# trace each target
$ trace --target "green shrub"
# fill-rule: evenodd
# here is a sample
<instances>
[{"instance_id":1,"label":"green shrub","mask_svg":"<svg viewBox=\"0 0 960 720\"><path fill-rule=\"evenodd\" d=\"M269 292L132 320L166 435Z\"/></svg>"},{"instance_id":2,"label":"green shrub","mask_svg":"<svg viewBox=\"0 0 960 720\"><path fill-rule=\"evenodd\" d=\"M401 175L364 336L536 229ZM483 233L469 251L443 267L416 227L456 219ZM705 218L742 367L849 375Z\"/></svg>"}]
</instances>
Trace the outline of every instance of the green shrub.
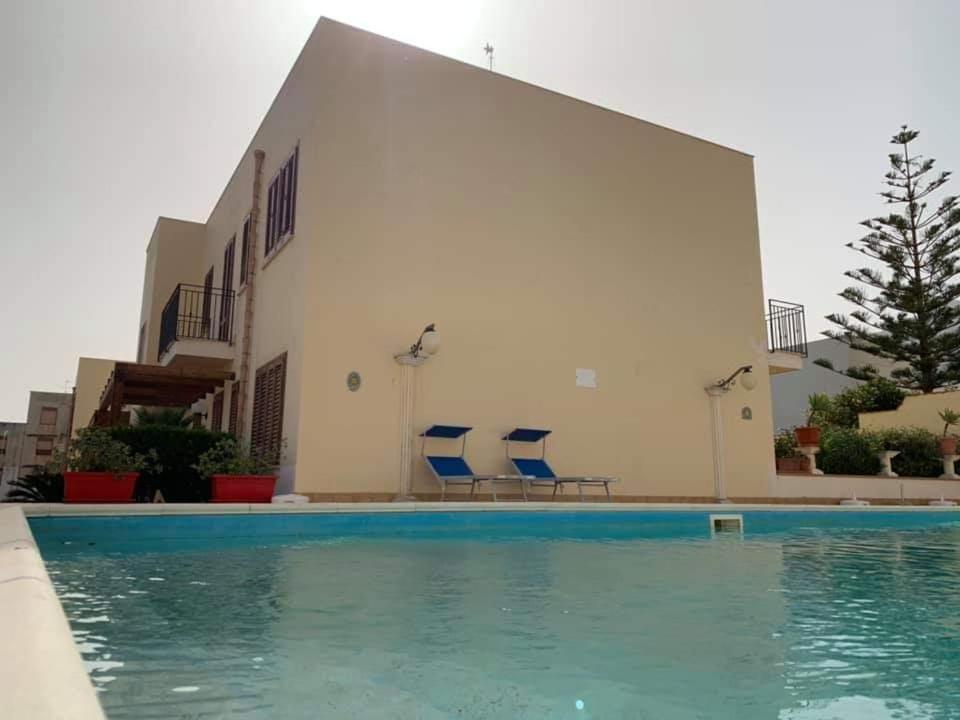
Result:
<instances>
[{"instance_id":1,"label":"green shrub","mask_svg":"<svg viewBox=\"0 0 960 720\"><path fill-rule=\"evenodd\" d=\"M876 437L882 449L900 451L899 455L892 459L892 469L899 475L909 477L938 477L943 471L938 446L938 436L927 430L915 427L900 427L875 431L870 434Z\"/></svg>"},{"instance_id":2,"label":"green shrub","mask_svg":"<svg viewBox=\"0 0 960 720\"><path fill-rule=\"evenodd\" d=\"M821 434L821 451L818 457L818 466L827 474L868 475L876 475L882 467L876 454L881 448L877 437L870 433L862 432L855 428L839 427L823 427Z\"/></svg>"},{"instance_id":3,"label":"green shrub","mask_svg":"<svg viewBox=\"0 0 960 720\"><path fill-rule=\"evenodd\" d=\"M775 435L774 442L775 456L778 458L785 458L802 457L795 435L792 430L783 430Z\"/></svg>"},{"instance_id":4,"label":"green shrub","mask_svg":"<svg viewBox=\"0 0 960 720\"><path fill-rule=\"evenodd\" d=\"M228 475L264 475L271 474L276 464L269 459L247 448L235 439L231 437L219 441L216 445L201 455L195 469L199 472L202 477L208 478L215 474Z\"/></svg>"},{"instance_id":5,"label":"green shrub","mask_svg":"<svg viewBox=\"0 0 960 720\"><path fill-rule=\"evenodd\" d=\"M830 410L826 414L827 424L850 428L859 427L858 413L895 410L901 406L906 394L902 389L889 379L878 377L870 380L862 385L843 390L832 398Z\"/></svg>"},{"instance_id":6,"label":"green shrub","mask_svg":"<svg viewBox=\"0 0 960 720\"><path fill-rule=\"evenodd\" d=\"M158 463L143 470L136 497L143 500L151 500L156 490L160 490L166 502L205 502L210 498L209 480L201 476L195 467L202 455L222 440L233 437L225 433L215 433L202 429L194 429L164 425L113 427L109 431L113 437L127 444L136 452L146 454L155 449Z\"/></svg>"},{"instance_id":7,"label":"green shrub","mask_svg":"<svg viewBox=\"0 0 960 720\"><path fill-rule=\"evenodd\" d=\"M139 452L107 429L96 427L88 427L78 431L77 437L70 441L66 453L56 452L51 468L54 473L63 470L86 472L102 472L117 473L142 472L148 465L148 458L152 458L153 454L149 449Z\"/></svg>"}]
</instances>

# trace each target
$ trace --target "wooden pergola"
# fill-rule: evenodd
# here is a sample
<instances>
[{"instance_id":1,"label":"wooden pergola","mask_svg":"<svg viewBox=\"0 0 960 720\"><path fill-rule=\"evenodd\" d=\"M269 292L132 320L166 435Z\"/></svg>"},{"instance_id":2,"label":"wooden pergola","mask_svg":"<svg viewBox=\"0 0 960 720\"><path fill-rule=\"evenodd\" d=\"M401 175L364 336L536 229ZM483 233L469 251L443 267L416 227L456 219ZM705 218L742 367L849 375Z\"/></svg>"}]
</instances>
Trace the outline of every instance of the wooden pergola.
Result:
<instances>
[{"instance_id":1,"label":"wooden pergola","mask_svg":"<svg viewBox=\"0 0 960 720\"><path fill-rule=\"evenodd\" d=\"M94 416L93 424L99 426L111 426L123 424L124 419L123 407L131 405L158 407L188 407L198 400L224 386L227 381L232 381L236 378L233 372L199 369L184 369L134 363L117 362L100 399L100 405Z\"/></svg>"}]
</instances>

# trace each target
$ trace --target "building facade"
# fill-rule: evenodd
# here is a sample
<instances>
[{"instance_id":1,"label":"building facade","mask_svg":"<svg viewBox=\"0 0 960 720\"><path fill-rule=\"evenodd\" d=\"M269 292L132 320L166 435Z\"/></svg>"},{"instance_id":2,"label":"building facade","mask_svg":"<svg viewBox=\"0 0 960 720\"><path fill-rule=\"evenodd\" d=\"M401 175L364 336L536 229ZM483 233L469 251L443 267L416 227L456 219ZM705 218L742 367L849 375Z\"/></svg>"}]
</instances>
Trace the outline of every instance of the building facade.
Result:
<instances>
[{"instance_id":1,"label":"building facade","mask_svg":"<svg viewBox=\"0 0 960 720\"><path fill-rule=\"evenodd\" d=\"M713 497L717 452L711 443L713 414L705 387L747 364L764 379L751 394L738 387L721 399L722 455L728 491L734 497L762 497L773 474L771 399L767 375L801 367L798 348L769 351L763 303L753 164L748 155L322 18L317 25L208 219L202 223L160 218L147 247L137 361L193 374L226 373L222 389L202 400L208 425L237 433L260 449L282 451L280 488L323 498L390 498L410 470L416 495L438 492L424 464L409 456L413 438L434 422L472 426L465 454L477 473L509 473L502 436L518 426L551 428L549 456L559 473L617 475L621 497ZM443 347L427 364L409 370L395 361L428 323L436 323Z\"/></svg>"},{"instance_id":2,"label":"building facade","mask_svg":"<svg viewBox=\"0 0 960 720\"><path fill-rule=\"evenodd\" d=\"M0 498L5 494L6 488L11 481L21 478L46 465L52 460L56 451L64 451L69 438L73 411L73 394L30 391L26 423L0 423L0 459L2 466L2 486L0 490Z\"/></svg>"}]
</instances>

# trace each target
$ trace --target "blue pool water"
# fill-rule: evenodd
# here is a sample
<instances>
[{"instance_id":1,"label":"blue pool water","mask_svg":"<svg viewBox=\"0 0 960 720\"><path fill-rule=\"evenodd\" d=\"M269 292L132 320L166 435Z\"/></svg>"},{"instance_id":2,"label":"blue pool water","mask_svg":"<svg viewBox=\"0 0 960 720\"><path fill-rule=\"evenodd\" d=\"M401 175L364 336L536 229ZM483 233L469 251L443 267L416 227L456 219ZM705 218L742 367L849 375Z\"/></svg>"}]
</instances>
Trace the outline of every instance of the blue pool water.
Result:
<instances>
[{"instance_id":1,"label":"blue pool water","mask_svg":"<svg viewBox=\"0 0 960 720\"><path fill-rule=\"evenodd\" d=\"M960 515L949 512L745 512L745 535L711 535L705 512L435 513L189 517L37 518L30 522L110 718L243 718L600 719L921 719L960 718Z\"/></svg>"}]
</instances>

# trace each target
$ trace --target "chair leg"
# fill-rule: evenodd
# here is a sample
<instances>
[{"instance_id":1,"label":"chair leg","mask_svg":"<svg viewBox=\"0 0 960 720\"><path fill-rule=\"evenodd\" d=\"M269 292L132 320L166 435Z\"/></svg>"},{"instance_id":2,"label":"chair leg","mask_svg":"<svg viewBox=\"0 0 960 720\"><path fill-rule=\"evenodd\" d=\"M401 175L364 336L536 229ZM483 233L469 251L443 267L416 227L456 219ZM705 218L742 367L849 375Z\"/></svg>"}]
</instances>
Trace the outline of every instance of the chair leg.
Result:
<instances>
[{"instance_id":1,"label":"chair leg","mask_svg":"<svg viewBox=\"0 0 960 720\"><path fill-rule=\"evenodd\" d=\"M611 498L611 497L609 489L609 484L608 482L604 482L604 486L608 502L609 500L610 502Z\"/></svg>"},{"instance_id":2,"label":"chair leg","mask_svg":"<svg viewBox=\"0 0 960 720\"><path fill-rule=\"evenodd\" d=\"M491 487L493 499L494 502L497 502L496 486L496 482L495 481L491 481Z\"/></svg>"},{"instance_id":3,"label":"chair leg","mask_svg":"<svg viewBox=\"0 0 960 720\"><path fill-rule=\"evenodd\" d=\"M521 479L520 482L522 494L524 501L528 501L528 498L526 486L526 481L523 479Z\"/></svg>"},{"instance_id":4,"label":"chair leg","mask_svg":"<svg viewBox=\"0 0 960 720\"><path fill-rule=\"evenodd\" d=\"M559 484L555 482L554 487L552 494L552 498L556 498L555 497L557 493L558 486Z\"/></svg>"},{"instance_id":5,"label":"chair leg","mask_svg":"<svg viewBox=\"0 0 960 720\"><path fill-rule=\"evenodd\" d=\"M441 487L441 501L442 503L445 499L446 483L444 482Z\"/></svg>"}]
</instances>

